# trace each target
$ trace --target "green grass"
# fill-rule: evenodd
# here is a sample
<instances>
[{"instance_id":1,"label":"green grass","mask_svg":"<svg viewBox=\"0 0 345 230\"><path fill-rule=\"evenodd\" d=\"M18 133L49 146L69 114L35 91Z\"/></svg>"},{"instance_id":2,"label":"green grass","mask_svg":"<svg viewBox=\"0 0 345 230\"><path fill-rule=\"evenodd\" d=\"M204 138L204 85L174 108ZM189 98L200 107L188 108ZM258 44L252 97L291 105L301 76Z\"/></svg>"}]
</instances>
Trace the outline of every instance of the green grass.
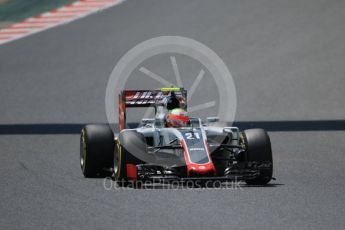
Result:
<instances>
[{"instance_id":1,"label":"green grass","mask_svg":"<svg viewBox=\"0 0 345 230\"><path fill-rule=\"evenodd\" d=\"M69 3L76 1L77 0L8 0L7 2L0 4L0 21L15 22L21 21L29 17L31 17L59 7Z\"/></svg>"}]
</instances>

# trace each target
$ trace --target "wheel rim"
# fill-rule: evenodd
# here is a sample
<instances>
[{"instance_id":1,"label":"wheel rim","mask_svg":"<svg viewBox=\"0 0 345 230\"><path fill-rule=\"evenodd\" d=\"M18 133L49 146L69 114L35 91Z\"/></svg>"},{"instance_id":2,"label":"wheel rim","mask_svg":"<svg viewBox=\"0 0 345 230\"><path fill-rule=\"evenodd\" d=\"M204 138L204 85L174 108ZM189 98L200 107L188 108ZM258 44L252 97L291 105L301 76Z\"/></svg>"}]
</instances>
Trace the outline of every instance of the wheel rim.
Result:
<instances>
[{"instance_id":1,"label":"wheel rim","mask_svg":"<svg viewBox=\"0 0 345 230\"><path fill-rule=\"evenodd\" d=\"M118 171L118 162L119 164L118 160L118 156L119 146L118 147L114 157L114 161L113 168L115 177L117 177Z\"/></svg>"},{"instance_id":2,"label":"wheel rim","mask_svg":"<svg viewBox=\"0 0 345 230\"><path fill-rule=\"evenodd\" d=\"M117 175L118 171L118 160L116 156L114 159L114 174Z\"/></svg>"},{"instance_id":3,"label":"wheel rim","mask_svg":"<svg viewBox=\"0 0 345 230\"><path fill-rule=\"evenodd\" d=\"M82 170L84 169L85 161L86 147L85 136L85 132L83 129L82 132L80 142L80 165Z\"/></svg>"}]
</instances>

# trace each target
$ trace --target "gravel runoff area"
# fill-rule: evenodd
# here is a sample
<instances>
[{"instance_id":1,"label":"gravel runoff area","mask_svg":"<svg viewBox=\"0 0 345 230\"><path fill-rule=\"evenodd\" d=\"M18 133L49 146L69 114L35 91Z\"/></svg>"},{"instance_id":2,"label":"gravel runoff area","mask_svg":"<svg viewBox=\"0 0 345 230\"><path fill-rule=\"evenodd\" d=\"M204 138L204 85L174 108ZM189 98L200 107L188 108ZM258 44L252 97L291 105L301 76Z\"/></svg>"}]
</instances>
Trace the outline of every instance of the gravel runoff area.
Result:
<instances>
[{"instance_id":1,"label":"gravel runoff area","mask_svg":"<svg viewBox=\"0 0 345 230\"><path fill-rule=\"evenodd\" d=\"M34 16L70 3L76 0L53 0L55 1L47 0L0 0L0 29L5 28L12 24L23 20L30 17Z\"/></svg>"}]
</instances>

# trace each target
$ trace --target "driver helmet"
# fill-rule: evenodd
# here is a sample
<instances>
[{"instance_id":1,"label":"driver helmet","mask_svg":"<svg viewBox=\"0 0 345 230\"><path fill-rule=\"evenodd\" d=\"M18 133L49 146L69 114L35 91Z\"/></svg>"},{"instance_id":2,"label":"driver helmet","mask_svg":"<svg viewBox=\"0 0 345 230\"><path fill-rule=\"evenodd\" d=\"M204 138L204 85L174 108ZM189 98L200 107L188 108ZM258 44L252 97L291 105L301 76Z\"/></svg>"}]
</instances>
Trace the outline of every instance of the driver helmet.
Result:
<instances>
[{"instance_id":1,"label":"driver helmet","mask_svg":"<svg viewBox=\"0 0 345 230\"><path fill-rule=\"evenodd\" d=\"M166 123L167 127L183 127L188 126L188 125L190 121L186 111L180 108L177 108L170 111L169 112L166 117Z\"/></svg>"}]
</instances>

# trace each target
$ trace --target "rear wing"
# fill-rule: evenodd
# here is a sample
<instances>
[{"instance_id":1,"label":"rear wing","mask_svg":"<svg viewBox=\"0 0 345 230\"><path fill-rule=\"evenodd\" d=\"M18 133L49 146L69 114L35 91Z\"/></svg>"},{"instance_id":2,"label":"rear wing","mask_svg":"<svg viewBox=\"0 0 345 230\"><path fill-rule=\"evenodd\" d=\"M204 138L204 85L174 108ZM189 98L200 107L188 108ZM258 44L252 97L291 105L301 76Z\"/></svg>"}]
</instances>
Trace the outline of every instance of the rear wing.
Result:
<instances>
[{"instance_id":1,"label":"rear wing","mask_svg":"<svg viewBox=\"0 0 345 230\"><path fill-rule=\"evenodd\" d=\"M186 101L187 95L187 91L183 88L162 88L157 90L123 90L119 95L119 131L123 130L126 126L126 112L127 108L150 107L154 107L158 105L163 105L163 99L171 95L172 91L176 96L176 97L182 100Z\"/></svg>"}]
</instances>

